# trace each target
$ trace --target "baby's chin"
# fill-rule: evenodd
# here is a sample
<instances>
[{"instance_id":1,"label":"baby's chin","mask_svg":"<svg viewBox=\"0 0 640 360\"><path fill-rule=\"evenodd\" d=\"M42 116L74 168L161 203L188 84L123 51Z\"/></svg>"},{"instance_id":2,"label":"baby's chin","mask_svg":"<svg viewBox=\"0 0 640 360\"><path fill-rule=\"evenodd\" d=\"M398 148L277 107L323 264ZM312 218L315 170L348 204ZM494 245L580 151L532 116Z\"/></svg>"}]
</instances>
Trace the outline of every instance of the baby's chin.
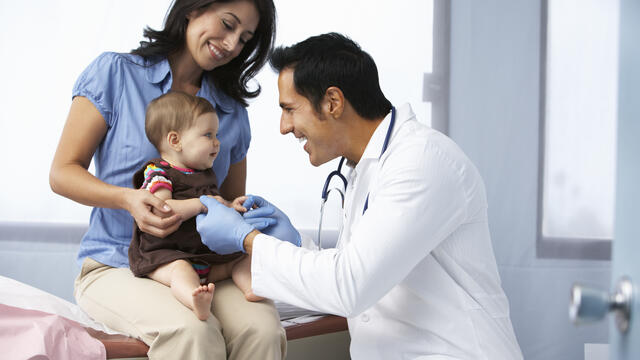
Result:
<instances>
[{"instance_id":1,"label":"baby's chin","mask_svg":"<svg viewBox=\"0 0 640 360\"><path fill-rule=\"evenodd\" d=\"M187 168L201 171L206 170L212 168L213 164L213 161L207 165L199 164L192 164L187 166Z\"/></svg>"}]
</instances>

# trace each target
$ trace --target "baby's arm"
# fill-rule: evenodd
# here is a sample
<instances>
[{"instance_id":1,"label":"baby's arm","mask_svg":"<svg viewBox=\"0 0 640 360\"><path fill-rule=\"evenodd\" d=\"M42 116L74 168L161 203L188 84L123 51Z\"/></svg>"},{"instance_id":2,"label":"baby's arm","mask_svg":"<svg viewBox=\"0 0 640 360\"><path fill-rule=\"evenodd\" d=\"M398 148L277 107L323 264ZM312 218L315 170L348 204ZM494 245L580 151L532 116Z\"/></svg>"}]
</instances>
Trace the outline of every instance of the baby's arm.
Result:
<instances>
[{"instance_id":1,"label":"baby's arm","mask_svg":"<svg viewBox=\"0 0 640 360\"><path fill-rule=\"evenodd\" d=\"M166 190L169 194L169 199L163 199L171 208L175 212L180 215L182 220L185 221L207 210L197 197L195 198L182 200L170 199L171 194L169 190L163 189L160 191Z\"/></svg>"},{"instance_id":2,"label":"baby's arm","mask_svg":"<svg viewBox=\"0 0 640 360\"><path fill-rule=\"evenodd\" d=\"M204 207L198 198L188 199L184 200L180 200L172 199L172 192L168 189L163 187L157 189L153 194L159 198L163 200L170 206L172 210L180 216L182 221L185 221L201 213L202 212L206 211L206 207Z\"/></svg>"},{"instance_id":3,"label":"baby's arm","mask_svg":"<svg viewBox=\"0 0 640 360\"><path fill-rule=\"evenodd\" d=\"M138 182L142 183L141 188L146 189L159 199L164 200L167 205L173 210L173 212L180 216L181 220L185 221L193 217L206 210L197 198L184 200L177 200L172 198L173 188L172 182L165 170L152 163L148 163L143 173L139 172L134 177L134 182ZM137 176L143 175L142 179ZM157 210L153 209L154 214Z\"/></svg>"},{"instance_id":4,"label":"baby's arm","mask_svg":"<svg viewBox=\"0 0 640 360\"><path fill-rule=\"evenodd\" d=\"M214 196L212 195L208 195L208 196L217 200L224 205L228 207L233 208L237 211L241 213L243 213L247 211L248 210L244 207L242 205L247 198L247 196L241 196L235 199L231 202L228 201L218 195ZM203 212L206 212L206 208L205 208Z\"/></svg>"},{"instance_id":5,"label":"baby's arm","mask_svg":"<svg viewBox=\"0 0 640 360\"><path fill-rule=\"evenodd\" d=\"M180 215L182 220L184 221L201 213L207 212L207 208L200 202L199 198L194 198L182 200L171 199L171 191L165 188L157 190L154 194L166 202L174 212ZM240 212L245 212L246 210L242 205L247 196L237 197L233 202L229 202L219 196L213 196L209 195L228 207L231 207Z\"/></svg>"}]
</instances>

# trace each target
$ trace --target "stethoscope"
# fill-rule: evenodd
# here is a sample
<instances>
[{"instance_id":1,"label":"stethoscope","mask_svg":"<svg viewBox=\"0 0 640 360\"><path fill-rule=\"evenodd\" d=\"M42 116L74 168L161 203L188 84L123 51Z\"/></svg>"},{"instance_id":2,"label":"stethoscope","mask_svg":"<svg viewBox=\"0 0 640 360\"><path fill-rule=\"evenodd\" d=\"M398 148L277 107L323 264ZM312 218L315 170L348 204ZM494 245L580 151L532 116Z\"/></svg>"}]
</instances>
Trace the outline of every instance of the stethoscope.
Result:
<instances>
[{"instance_id":1,"label":"stethoscope","mask_svg":"<svg viewBox=\"0 0 640 360\"><path fill-rule=\"evenodd\" d=\"M324 209L325 204L327 201L329 194L332 190L336 190L341 195L341 208L344 209L344 199L348 181L340 171L346 158L342 157L339 162L337 169L333 171L328 175L324 184L321 196L320 216L318 230L318 237L317 235L319 249L322 249L321 235ZM390 122L379 158L380 159L386 150L388 146L395 122L395 107L391 107L391 118ZM336 187L329 189L330 182L335 175L342 181L343 189ZM368 207L369 194L368 192L363 209L363 215L367 211Z\"/></svg>"}]
</instances>

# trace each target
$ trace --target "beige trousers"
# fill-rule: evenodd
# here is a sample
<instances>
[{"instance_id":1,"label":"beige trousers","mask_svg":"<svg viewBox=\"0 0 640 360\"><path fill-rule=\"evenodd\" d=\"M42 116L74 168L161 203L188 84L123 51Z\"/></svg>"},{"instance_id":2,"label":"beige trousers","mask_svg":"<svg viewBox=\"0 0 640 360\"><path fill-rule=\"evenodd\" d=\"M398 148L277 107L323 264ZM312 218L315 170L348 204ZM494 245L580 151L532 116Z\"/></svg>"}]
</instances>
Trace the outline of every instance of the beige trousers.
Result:
<instances>
[{"instance_id":1,"label":"beige trousers","mask_svg":"<svg viewBox=\"0 0 640 360\"><path fill-rule=\"evenodd\" d=\"M115 330L143 340L150 348L148 355L149 359L257 359L284 359L286 352L286 335L272 301L249 302L231 280L222 281L216 284L212 305L212 316L205 321L198 320L194 313L173 296L169 287L150 279L135 277L128 268L114 268L86 258L75 284L75 297L79 306L96 320Z\"/></svg>"}]
</instances>

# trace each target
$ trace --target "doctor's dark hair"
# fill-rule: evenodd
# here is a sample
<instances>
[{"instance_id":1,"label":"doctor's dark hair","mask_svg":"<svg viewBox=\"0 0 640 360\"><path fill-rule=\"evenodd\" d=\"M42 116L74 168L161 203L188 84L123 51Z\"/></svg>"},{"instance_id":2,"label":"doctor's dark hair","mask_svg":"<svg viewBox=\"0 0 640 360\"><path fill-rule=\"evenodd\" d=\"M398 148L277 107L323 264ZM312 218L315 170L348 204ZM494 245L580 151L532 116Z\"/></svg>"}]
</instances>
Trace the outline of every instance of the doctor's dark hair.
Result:
<instances>
[{"instance_id":1,"label":"doctor's dark hair","mask_svg":"<svg viewBox=\"0 0 640 360\"><path fill-rule=\"evenodd\" d=\"M316 112L320 112L321 103L327 89L334 86L339 88L356 112L362 117L368 119L374 119L385 116L390 112L392 106L389 100L385 97L380 88L377 68L374 61L370 55L361 49L359 45L347 37L337 33L328 33L309 38L289 47L279 47L273 50L269 60L272 67L278 73L287 68L292 68L294 72L294 84L297 92L308 99L314 107Z\"/></svg>"},{"instance_id":2,"label":"doctor's dark hair","mask_svg":"<svg viewBox=\"0 0 640 360\"><path fill-rule=\"evenodd\" d=\"M239 55L228 63L206 72L203 76L208 76L217 88L247 107L246 99L258 96L261 90L259 84L253 92L248 89L248 83L256 75L266 62L275 38L275 27L276 14L273 0L250 0L255 6L259 15L259 22L254 35L244 46ZM198 16L214 3L229 3L241 0L175 0L167 13L162 30L155 30L147 26L144 30L143 35L149 41L141 41L139 47L131 51L131 53L153 61L158 57L164 57L181 50L186 46L186 30L188 23L187 16L195 11Z\"/></svg>"}]
</instances>

